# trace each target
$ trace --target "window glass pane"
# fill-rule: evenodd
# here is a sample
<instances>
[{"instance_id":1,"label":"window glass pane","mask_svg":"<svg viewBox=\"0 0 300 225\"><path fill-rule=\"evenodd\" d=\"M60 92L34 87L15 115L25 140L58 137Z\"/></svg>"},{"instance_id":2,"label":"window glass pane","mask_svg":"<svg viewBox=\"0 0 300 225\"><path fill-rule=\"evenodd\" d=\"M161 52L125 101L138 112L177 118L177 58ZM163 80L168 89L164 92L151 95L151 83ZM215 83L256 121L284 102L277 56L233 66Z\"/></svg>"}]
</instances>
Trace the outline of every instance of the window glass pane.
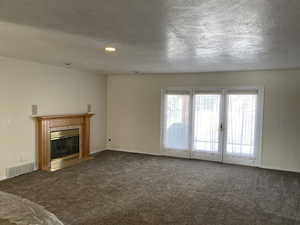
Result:
<instances>
[{"instance_id":1,"label":"window glass pane","mask_svg":"<svg viewBox=\"0 0 300 225\"><path fill-rule=\"evenodd\" d=\"M219 136L220 114L220 107L221 95L215 94L197 94L194 99L195 101L194 111L195 116L194 121L194 142L193 146L196 151L214 152L218 152L219 148Z\"/></svg>"},{"instance_id":2,"label":"window glass pane","mask_svg":"<svg viewBox=\"0 0 300 225\"><path fill-rule=\"evenodd\" d=\"M256 115L257 99L257 95L253 94L228 94L227 123L227 138L226 153L235 155L248 156L254 156L255 142L255 133Z\"/></svg>"},{"instance_id":3,"label":"window glass pane","mask_svg":"<svg viewBox=\"0 0 300 225\"><path fill-rule=\"evenodd\" d=\"M164 147L170 149L188 149L189 145L189 116L189 112L190 96L183 94L184 95L176 94L167 94L165 97L165 135Z\"/></svg>"}]
</instances>

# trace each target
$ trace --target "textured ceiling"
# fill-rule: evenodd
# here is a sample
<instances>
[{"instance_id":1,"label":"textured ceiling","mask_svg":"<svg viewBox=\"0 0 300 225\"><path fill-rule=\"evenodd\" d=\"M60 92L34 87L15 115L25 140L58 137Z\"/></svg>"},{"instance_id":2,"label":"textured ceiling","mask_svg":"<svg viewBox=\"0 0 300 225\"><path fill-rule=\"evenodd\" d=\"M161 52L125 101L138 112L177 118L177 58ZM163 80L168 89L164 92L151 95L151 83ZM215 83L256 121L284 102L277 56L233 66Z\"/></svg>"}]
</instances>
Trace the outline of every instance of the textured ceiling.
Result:
<instances>
[{"instance_id":1,"label":"textured ceiling","mask_svg":"<svg viewBox=\"0 0 300 225\"><path fill-rule=\"evenodd\" d=\"M300 68L300 0L294 0L148 0L12 0L0 0L0 55L55 65L63 65L70 62L74 68L98 72L129 73L136 71L144 73L222 71L291 68ZM118 51L112 54L104 53L103 48L108 45L117 47Z\"/></svg>"}]
</instances>

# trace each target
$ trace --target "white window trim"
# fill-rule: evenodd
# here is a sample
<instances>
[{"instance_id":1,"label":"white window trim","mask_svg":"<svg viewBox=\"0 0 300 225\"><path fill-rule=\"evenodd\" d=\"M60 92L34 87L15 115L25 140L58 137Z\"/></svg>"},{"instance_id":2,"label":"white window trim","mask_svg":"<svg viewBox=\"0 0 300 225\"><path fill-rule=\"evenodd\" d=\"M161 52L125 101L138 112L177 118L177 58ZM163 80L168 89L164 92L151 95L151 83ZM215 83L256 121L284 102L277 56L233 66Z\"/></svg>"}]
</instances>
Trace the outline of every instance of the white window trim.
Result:
<instances>
[{"instance_id":1,"label":"white window trim","mask_svg":"<svg viewBox=\"0 0 300 225\"><path fill-rule=\"evenodd\" d=\"M189 149L185 150L173 149L168 149L164 148L164 144L165 110L165 96L168 91L186 91L190 93L190 100L191 102L189 112L190 110L190 131L189 129L190 139L194 138L193 137L193 128L192 124L193 116L193 110L194 104L193 102L194 94L198 92L212 92L221 91L224 95L224 92L236 92L240 91L244 92L247 91L251 92L256 91L258 95L257 101L257 107L256 138L255 143L256 159L253 163L249 163L245 161L244 165L254 166L258 167L262 165L263 144L262 144L264 112L264 86L224 86L220 87L170 87L161 89L161 105L160 128L160 149L161 155L175 156L176 157L191 158L192 148L192 140L190 140ZM231 160L227 160L227 163L240 164L234 160L233 156ZM223 106L227 104L224 98ZM223 112L223 116L225 116L226 112ZM225 118L221 118L225 122Z\"/></svg>"}]
</instances>

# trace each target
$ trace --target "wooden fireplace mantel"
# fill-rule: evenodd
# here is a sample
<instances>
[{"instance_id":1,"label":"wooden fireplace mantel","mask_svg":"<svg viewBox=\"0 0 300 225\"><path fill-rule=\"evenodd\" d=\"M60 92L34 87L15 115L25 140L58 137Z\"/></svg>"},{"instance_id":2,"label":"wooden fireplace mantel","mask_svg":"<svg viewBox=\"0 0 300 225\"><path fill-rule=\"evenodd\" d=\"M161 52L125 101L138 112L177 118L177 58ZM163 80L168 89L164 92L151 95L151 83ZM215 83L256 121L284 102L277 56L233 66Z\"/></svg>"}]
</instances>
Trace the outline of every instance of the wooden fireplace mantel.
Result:
<instances>
[{"instance_id":1,"label":"wooden fireplace mantel","mask_svg":"<svg viewBox=\"0 0 300 225\"><path fill-rule=\"evenodd\" d=\"M87 113L83 114L76 114L54 115L50 115L34 116L37 122L38 154L38 167L42 170L51 171L50 156L50 134L51 130L58 129L66 129L74 127L78 127L81 131L80 138L80 159L88 159L90 154L90 119L94 114Z\"/></svg>"}]
</instances>

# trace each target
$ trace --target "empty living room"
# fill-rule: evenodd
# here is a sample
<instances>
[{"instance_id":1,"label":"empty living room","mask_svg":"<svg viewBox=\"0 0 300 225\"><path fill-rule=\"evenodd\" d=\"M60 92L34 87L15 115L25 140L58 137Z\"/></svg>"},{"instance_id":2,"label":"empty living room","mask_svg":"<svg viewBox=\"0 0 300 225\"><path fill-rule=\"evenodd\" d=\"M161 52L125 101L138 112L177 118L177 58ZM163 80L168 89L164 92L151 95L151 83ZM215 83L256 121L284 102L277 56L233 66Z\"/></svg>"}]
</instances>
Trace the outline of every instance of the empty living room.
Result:
<instances>
[{"instance_id":1,"label":"empty living room","mask_svg":"<svg viewBox=\"0 0 300 225\"><path fill-rule=\"evenodd\" d=\"M0 225L300 225L300 0L69 0L0 0Z\"/></svg>"}]
</instances>

